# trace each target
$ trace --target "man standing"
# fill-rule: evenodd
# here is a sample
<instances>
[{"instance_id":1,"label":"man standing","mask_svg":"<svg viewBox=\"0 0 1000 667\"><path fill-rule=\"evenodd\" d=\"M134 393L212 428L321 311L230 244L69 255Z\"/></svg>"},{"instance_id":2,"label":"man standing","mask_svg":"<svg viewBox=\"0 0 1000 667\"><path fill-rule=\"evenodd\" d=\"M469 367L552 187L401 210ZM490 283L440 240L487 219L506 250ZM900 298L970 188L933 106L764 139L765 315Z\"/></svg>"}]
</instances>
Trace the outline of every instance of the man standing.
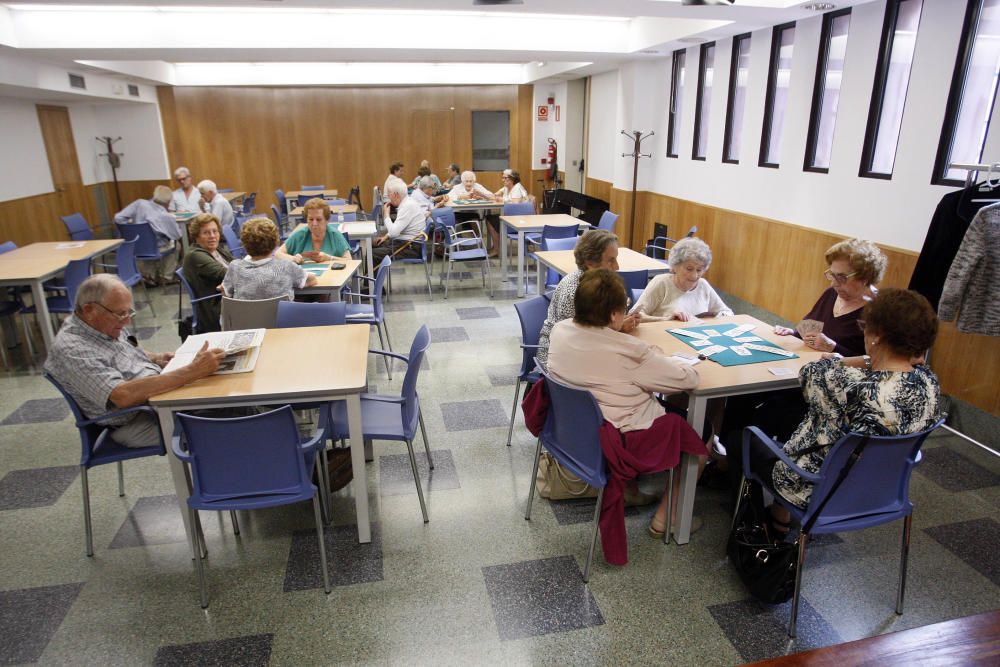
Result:
<instances>
[{"instance_id":1,"label":"man standing","mask_svg":"<svg viewBox=\"0 0 1000 667\"><path fill-rule=\"evenodd\" d=\"M147 266L151 265L152 269L147 269L144 278L147 286L167 285L176 284L177 280L173 276L176 263L176 241L181 239L181 229L173 215L167 211L173 194L167 186L159 185L154 190L153 196L150 200L141 199L134 201L121 211L115 214L114 221L121 224L128 223L140 224L147 223L156 236L158 249L162 257L156 262L142 262Z\"/></svg>"}]
</instances>

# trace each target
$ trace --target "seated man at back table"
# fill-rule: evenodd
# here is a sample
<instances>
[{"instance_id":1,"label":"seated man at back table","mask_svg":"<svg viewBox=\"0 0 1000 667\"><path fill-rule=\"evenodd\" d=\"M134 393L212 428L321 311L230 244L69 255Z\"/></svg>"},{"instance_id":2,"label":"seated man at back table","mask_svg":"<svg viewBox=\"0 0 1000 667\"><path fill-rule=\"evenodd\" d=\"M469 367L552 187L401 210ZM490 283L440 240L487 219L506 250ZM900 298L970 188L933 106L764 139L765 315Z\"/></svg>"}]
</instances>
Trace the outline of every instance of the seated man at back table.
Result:
<instances>
[{"instance_id":1,"label":"seated man at back table","mask_svg":"<svg viewBox=\"0 0 1000 667\"><path fill-rule=\"evenodd\" d=\"M135 314L131 291L113 274L96 274L83 281L77 292L75 311L65 322L56 337L44 367L77 402L88 419L109 412L144 404L152 396L178 388L215 372L224 356L224 351L203 346L190 365L167 373L161 371L173 357L173 353L154 353L141 350L126 333L125 326ZM124 447L145 447L158 445L160 441L159 422L154 416L140 412L112 418L101 424L112 427L111 438Z\"/></svg>"},{"instance_id":2,"label":"seated man at back table","mask_svg":"<svg viewBox=\"0 0 1000 667\"><path fill-rule=\"evenodd\" d=\"M431 210L437 206L435 194L437 188L434 182L430 177L424 176L417 181L417 187L410 193L410 197L415 201L429 217Z\"/></svg>"},{"instance_id":3,"label":"seated man at back table","mask_svg":"<svg viewBox=\"0 0 1000 667\"><path fill-rule=\"evenodd\" d=\"M420 236L425 231L427 215L417 202L407 194L407 185L399 179L389 185L388 192L389 201L385 203L384 219L387 234L374 238L373 263L377 265L386 255L401 258L416 258L420 256L421 250L420 245L408 242ZM394 221L389 218L388 210L390 204L398 210Z\"/></svg>"},{"instance_id":4,"label":"seated man at back table","mask_svg":"<svg viewBox=\"0 0 1000 667\"><path fill-rule=\"evenodd\" d=\"M231 204L223 195L219 193L215 182L208 180L202 180L197 186L202 195L202 199L204 203L203 207L204 211L212 214L218 219L222 227L231 226L235 219L235 214Z\"/></svg>"},{"instance_id":5,"label":"seated man at back table","mask_svg":"<svg viewBox=\"0 0 1000 667\"><path fill-rule=\"evenodd\" d=\"M159 185L154 189L153 198L136 200L114 216L115 223L148 223L156 236L158 250L162 253L174 248L177 240L181 240L181 229L173 215L167 209L173 195L172 191L166 186ZM173 277L176 261L176 253L171 253L158 261L142 262L145 268L144 279L148 286L176 284L177 280Z\"/></svg>"}]
</instances>

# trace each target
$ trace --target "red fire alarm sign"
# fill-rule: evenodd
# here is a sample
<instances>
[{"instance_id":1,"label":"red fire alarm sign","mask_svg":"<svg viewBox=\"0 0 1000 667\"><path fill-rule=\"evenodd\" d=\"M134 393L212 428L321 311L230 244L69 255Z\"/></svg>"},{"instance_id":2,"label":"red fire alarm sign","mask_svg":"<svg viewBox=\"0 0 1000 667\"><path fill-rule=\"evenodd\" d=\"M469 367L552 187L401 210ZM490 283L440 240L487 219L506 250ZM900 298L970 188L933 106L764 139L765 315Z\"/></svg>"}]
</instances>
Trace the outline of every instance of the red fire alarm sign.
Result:
<instances>
[{"instance_id":1,"label":"red fire alarm sign","mask_svg":"<svg viewBox=\"0 0 1000 667\"><path fill-rule=\"evenodd\" d=\"M539 105L537 108L537 121L547 121L549 116L549 107L545 105Z\"/></svg>"}]
</instances>

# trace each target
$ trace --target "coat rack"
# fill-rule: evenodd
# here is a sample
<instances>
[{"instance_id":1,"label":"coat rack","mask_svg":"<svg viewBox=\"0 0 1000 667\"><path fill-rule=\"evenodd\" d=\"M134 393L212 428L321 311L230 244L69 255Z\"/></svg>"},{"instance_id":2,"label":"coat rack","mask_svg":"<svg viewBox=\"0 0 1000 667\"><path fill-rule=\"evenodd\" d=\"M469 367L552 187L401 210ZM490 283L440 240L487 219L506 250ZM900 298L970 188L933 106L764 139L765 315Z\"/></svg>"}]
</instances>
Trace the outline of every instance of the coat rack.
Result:
<instances>
[{"instance_id":1,"label":"coat rack","mask_svg":"<svg viewBox=\"0 0 1000 667\"><path fill-rule=\"evenodd\" d=\"M642 141L652 136L656 133L652 131L645 135L636 129L631 134L622 129L621 134L631 139L634 143L633 151L630 153L623 153L621 157L632 157L634 161L632 185L631 203L631 207L629 229L629 243L631 244L634 237L634 226L636 211L637 181L639 158L651 158L652 154L645 154L641 153L641 145Z\"/></svg>"},{"instance_id":2,"label":"coat rack","mask_svg":"<svg viewBox=\"0 0 1000 667\"><path fill-rule=\"evenodd\" d=\"M116 171L120 166L121 162L120 158L125 154L113 151L113 144L121 140L121 136L114 139L108 136L104 137L95 137L95 139L105 145L107 152L99 154L100 157L107 157L107 159L112 171L115 195L117 207L116 210L122 210L122 206L118 180Z\"/></svg>"}]
</instances>

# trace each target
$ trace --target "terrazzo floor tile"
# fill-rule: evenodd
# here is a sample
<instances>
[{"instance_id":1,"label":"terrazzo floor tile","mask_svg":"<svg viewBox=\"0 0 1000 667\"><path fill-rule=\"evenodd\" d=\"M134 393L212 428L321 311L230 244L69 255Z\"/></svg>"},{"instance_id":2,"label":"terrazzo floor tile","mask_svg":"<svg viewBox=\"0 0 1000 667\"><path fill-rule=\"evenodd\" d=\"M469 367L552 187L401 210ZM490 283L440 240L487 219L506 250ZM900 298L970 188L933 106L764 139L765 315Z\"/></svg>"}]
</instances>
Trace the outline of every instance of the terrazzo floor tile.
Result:
<instances>
[{"instance_id":1,"label":"terrazzo floor tile","mask_svg":"<svg viewBox=\"0 0 1000 667\"><path fill-rule=\"evenodd\" d=\"M519 639L603 625L605 621L600 609L590 590L582 580L582 573L575 559L569 555L550 558L483 567L482 571L492 607L499 637L503 641Z\"/></svg>"},{"instance_id":2,"label":"terrazzo floor tile","mask_svg":"<svg viewBox=\"0 0 1000 667\"><path fill-rule=\"evenodd\" d=\"M357 526L352 524L324 527L324 533L329 575L331 586L347 586L382 581L384 577L382 539L380 523L371 522L371 543L359 544L357 540ZM283 588L284 592L322 589L323 585L316 530L297 531L293 534L287 561Z\"/></svg>"},{"instance_id":3,"label":"terrazzo floor tile","mask_svg":"<svg viewBox=\"0 0 1000 667\"><path fill-rule=\"evenodd\" d=\"M520 364L509 364L505 365L486 366L485 370L492 386L510 386L514 385L521 368Z\"/></svg>"},{"instance_id":4,"label":"terrazzo floor tile","mask_svg":"<svg viewBox=\"0 0 1000 667\"><path fill-rule=\"evenodd\" d=\"M446 449L430 451L435 465L433 471L428 468L426 454L422 449L422 443L414 443L417 467L425 495L429 492L461 488L451 451ZM379 476L378 489L381 496L406 495L416 495L416 487L414 482L408 453L394 455L384 455L379 457ZM405 443L399 444L405 448Z\"/></svg>"},{"instance_id":5,"label":"terrazzo floor tile","mask_svg":"<svg viewBox=\"0 0 1000 667\"><path fill-rule=\"evenodd\" d=\"M1000 476L991 471L984 468L947 447L922 449L924 461L914 470L951 493L979 489L1000 484Z\"/></svg>"},{"instance_id":6,"label":"terrazzo floor tile","mask_svg":"<svg viewBox=\"0 0 1000 667\"><path fill-rule=\"evenodd\" d=\"M273 634L260 634L210 641L161 647L157 652L153 662L154 667L227 667L231 666L250 667L264 667L269 664L272 650Z\"/></svg>"},{"instance_id":7,"label":"terrazzo floor tile","mask_svg":"<svg viewBox=\"0 0 1000 667\"><path fill-rule=\"evenodd\" d=\"M116 549L182 542L187 541L181 513L176 496L172 495L142 497L138 498L110 544L108 549Z\"/></svg>"},{"instance_id":8,"label":"terrazzo floor tile","mask_svg":"<svg viewBox=\"0 0 1000 667\"><path fill-rule=\"evenodd\" d=\"M404 300L392 298L384 302L383 307L384 311L389 312L406 312L415 311L415 303L411 300Z\"/></svg>"},{"instance_id":9,"label":"terrazzo floor tile","mask_svg":"<svg viewBox=\"0 0 1000 667\"><path fill-rule=\"evenodd\" d=\"M63 421L70 414L68 405L63 397L55 398L33 399L26 401L0 423L0 426Z\"/></svg>"},{"instance_id":10,"label":"terrazzo floor tile","mask_svg":"<svg viewBox=\"0 0 1000 667\"><path fill-rule=\"evenodd\" d=\"M60 499L79 473L79 466L57 466L53 467L11 471L0 480L0 510L14 510L50 506Z\"/></svg>"},{"instance_id":11,"label":"terrazzo floor tile","mask_svg":"<svg viewBox=\"0 0 1000 667\"><path fill-rule=\"evenodd\" d=\"M956 556L998 586L1000 586L1000 523L991 518L971 520L925 528L924 532L950 551Z\"/></svg>"},{"instance_id":12,"label":"terrazzo floor tile","mask_svg":"<svg viewBox=\"0 0 1000 667\"><path fill-rule=\"evenodd\" d=\"M797 624L797 639L790 643L787 633L788 616L792 601L777 605L767 605L753 599L748 599L708 606L708 610L723 632L745 661L750 662L790 653L831 645L842 641L839 635L813 608L803 596L799 606Z\"/></svg>"},{"instance_id":13,"label":"terrazzo floor tile","mask_svg":"<svg viewBox=\"0 0 1000 667\"><path fill-rule=\"evenodd\" d=\"M431 343L459 342L464 341L468 341L469 337L468 333L464 327L459 326L455 327L443 327L429 328L429 332L431 336Z\"/></svg>"},{"instance_id":14,"label":"terrazzo floor tile","mask_svg":"<svg viewBox=\"0 0 1000 667\"><path fill-rule=\"evenodd\" d=\"M470 308L455 308L456 312L460 320L483 319L501 318L495 307L472 307Z\"/></svg>"},{"instance_id":15,"label":"terrazzo floor tile","mask_svg":"<svg viewBox=\"0 0 1000 667\"><path fill-rule=\"evenodd\" d=\"M60 585L14 590L0 591L0 665L11 665L35 662L39 659L52 637L58 629L83 587L84 583L70 583Z\"/></svg>"},{"instance_id":16,"label":"terrazzo floor tile","mask_svg":"<svg viewBox=\"0 0 1000 667\"><path fill-rule=\"evenodd\" d=\"M450 432L474 430L509 425L509 416L505 411L499 400L492 399L441 403L440 407L444 421L445 429Z\"/></svg>"}]
</instances>

